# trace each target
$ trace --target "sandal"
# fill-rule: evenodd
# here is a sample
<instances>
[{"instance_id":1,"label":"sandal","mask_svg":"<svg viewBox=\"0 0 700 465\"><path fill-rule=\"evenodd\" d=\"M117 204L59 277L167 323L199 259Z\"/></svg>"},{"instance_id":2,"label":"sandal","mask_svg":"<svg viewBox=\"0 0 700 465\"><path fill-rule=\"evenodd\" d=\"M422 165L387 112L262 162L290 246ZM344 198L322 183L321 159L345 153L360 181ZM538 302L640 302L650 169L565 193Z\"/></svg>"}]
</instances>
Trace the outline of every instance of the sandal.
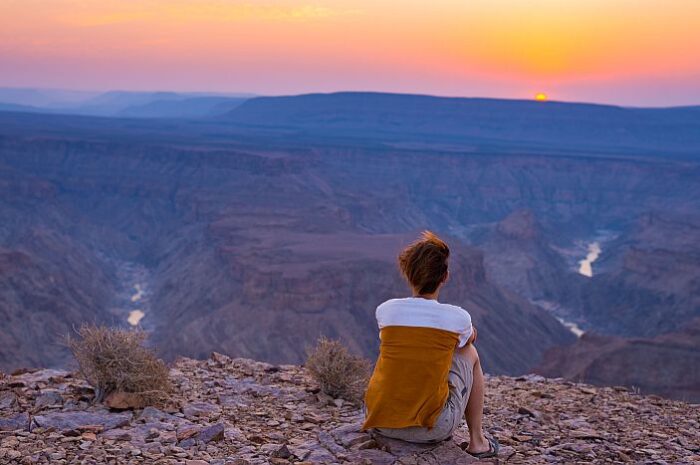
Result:
<instances>
[{"instance_id":1,"label":"sandal","mask_svg":"<svg viewBox=\"0 0 700 465\"><path fill-rule=\"evenodd\" d=\"M488 458L497 456L498 452L499 452L500 446L496 438L494 437L486 437L489 444L489 450L482 452L469 452L466 446L462 447L463 450L470 455L478 459Z\"/></svg>"}]
</instances>

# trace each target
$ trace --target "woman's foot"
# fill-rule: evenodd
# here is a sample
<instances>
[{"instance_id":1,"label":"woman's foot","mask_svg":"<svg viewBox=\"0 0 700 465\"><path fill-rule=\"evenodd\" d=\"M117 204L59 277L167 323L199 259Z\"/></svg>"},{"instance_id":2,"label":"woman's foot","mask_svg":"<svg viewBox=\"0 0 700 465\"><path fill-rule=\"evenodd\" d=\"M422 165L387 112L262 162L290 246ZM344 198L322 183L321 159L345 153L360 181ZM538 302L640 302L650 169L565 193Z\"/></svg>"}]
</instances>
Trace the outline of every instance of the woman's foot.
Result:
<instances>
[{"instance_id":1,"label":"woman's foot","mask_svg":"<svg viewBox=\"0 0 700 465\"><path fill-rule=\"evenodd\" d=\"M480 453L488 451L491 445L482 431L479 435L473 435L470 439L468 446L464 451L471 453Z\"/></svg>"},{"instance_id":2,"label":"woman's foot","mask_svg":"<svg viewBox=\"0 0 700 465\"><path fill-rule=\"evenodd\" d=\"M462 447L467 453L479 459L497 456L500 446L498 442L495 438L488 438L482 433L477 436L470 438L470 441L467 447Z\"/></svg>"}]
</instances>

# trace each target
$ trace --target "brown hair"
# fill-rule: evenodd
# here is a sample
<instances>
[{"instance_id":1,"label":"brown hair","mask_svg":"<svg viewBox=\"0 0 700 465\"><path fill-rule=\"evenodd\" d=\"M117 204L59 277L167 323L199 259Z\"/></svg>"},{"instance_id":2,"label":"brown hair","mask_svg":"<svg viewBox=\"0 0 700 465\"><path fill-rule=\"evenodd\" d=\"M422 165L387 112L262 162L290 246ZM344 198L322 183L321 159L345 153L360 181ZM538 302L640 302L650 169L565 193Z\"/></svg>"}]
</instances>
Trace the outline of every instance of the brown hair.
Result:
<instances>
[{"instance_id":1,"label":"brown hair","mask_svg":"<svg viewBox=\"0 0 700 465\"><path fill-rule=\"evenodd\" d=\"M399 254L398 261L401 272L413 288L420 294L429 294L435 292L441 283L446 279L448 270L447 261L450 252L447 244L431 231L424 231L419 239L408 246Z\"/></svg>"}]
</instances>

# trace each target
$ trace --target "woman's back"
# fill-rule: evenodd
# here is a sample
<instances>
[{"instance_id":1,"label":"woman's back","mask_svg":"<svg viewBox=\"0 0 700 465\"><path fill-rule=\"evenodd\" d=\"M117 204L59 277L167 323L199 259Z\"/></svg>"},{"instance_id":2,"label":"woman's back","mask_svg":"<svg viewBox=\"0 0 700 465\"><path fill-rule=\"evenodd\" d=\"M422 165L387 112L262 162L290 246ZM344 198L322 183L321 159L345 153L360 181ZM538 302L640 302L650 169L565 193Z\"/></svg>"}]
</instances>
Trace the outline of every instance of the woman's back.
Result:
<instances>
[{"instance_id":1,"label":"woman's back","mask_svg":"<svg viewBox=\"0 0 700 465\"><path fill-rule=\"evenodd\" d=\"M404 428L413 426L432 427L442 410L449 393L448 376L455 348L464 345L471 334L471 319L468 313L460 307L440 303L435 300L418 298L391 299L377 307L376 315L380 333L380 354L365 397L368 414L364 427Z\"/></svg>"}]
</instances>

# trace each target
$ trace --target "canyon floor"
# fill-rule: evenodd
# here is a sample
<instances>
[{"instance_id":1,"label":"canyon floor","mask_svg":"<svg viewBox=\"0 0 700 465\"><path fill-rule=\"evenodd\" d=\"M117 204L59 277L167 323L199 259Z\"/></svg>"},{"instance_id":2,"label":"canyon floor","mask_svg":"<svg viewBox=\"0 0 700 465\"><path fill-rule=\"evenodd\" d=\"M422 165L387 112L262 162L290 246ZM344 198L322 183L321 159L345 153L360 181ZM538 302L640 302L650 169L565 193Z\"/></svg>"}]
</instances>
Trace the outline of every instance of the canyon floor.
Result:
<instances>
[{"instance_id":1,"label":"canyon floor","mask_svg":"<svg viewBox=\"0 0 700 465\"><path fill-rule=\"evenodd\" d=\"M207 360L179 359L170 370L176 389L170 407L116 411L91 403L95 392L75 373L57 370L43 370L0 376L0 463L5 464L142 464L225 465L309 463L405 464L461 464L478 462L458 447L468 436L464 424L452 440L429 446L410 445L358 431L363 415L357 406L321 394L303 367L292 365L273 365L246 359L234 359L215 353ZM497 459L481 460L486 463L700 463L700 406L638 394L623 388L603 388L531 375L520 377L488 376L485 428L501 442L501 451Z\"/></svg>"}]
</instances>

